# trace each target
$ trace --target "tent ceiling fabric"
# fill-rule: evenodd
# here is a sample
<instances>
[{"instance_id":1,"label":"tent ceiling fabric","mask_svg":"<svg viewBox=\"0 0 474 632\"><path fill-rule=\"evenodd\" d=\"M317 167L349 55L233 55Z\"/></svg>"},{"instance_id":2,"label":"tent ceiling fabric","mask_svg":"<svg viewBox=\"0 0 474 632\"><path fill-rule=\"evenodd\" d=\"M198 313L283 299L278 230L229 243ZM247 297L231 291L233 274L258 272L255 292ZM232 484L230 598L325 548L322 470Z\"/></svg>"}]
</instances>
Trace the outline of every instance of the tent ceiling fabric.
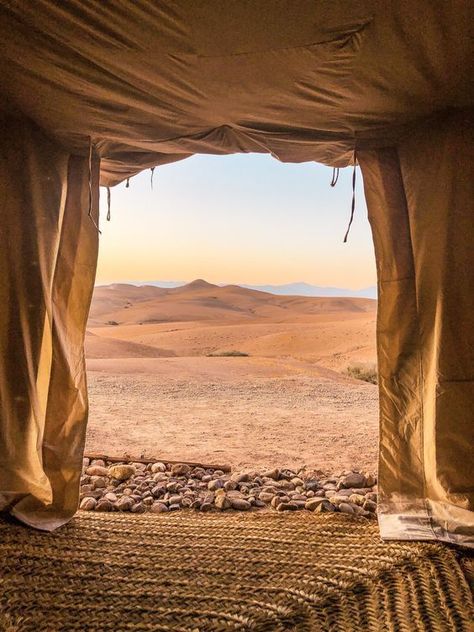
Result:
<instances>
[{"instance_id":1,"label":"tent ceiling fabric","mask_svg":"<svg viewBox=\"0 0 474 632\"><path fill-rule=\"evenodd\" d=\"M355 145L362 148L386 146L418 120L449 108L462 108L472 103L472 87L467 69L472 53L469 35L472 3L460 0L442 2L402 0L243 0L227 2L212 0L148 0L93 2L86 0L10 0L0 5L0 61L2 68L0 111L28 115L68 151L85 155L90 137L101 159L101 184L112 186L146 168L175 161L196 153L269 152L282 161L295 162L312 160L335 166L351 164Z\"/></svg>"}]
</instances>

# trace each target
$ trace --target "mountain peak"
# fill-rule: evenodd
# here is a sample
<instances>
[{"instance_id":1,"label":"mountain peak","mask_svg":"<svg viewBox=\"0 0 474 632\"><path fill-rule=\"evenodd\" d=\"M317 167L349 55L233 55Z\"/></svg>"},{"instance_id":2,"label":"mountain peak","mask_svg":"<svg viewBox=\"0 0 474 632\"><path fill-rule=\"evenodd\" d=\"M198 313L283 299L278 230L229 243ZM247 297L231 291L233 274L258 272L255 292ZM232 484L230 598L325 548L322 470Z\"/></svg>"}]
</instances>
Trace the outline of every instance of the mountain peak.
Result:
<instances>
[{"instance_id":1,"label":"mountain peak","mask_svg":"<svg viewBox=\"0 0 474 632\"><path fill-rule=\"evenodd\" d=\"M219 286L217 286L208 282L203 279L197 279L193 281L184 286L183 287L182 289L186 288L187 289L209 289L217 287Z\"/></svg>"}]
</instances>

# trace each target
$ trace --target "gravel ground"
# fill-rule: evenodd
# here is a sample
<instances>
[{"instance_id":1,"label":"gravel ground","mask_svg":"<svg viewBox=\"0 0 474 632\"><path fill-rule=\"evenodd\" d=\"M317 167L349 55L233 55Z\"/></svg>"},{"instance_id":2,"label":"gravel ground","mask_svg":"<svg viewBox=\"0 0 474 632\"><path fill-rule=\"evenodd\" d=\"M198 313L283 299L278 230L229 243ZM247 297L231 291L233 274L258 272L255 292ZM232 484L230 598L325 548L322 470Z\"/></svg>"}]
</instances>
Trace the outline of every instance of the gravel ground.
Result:
<instances>
[{"instance_id":1,"label":"gravel ground","mask_svg":"<svg viewBox=\"0 0 474 632\"><path fill-rule=\"evenodd\" d=\"M376 478L372 473L353 471L342 472L338 475L327 475L320 471L304 469L298 471L276 468L266 471L230 472L186 464L167 464L160 462L129 462L117 463L101 459L84 458L80 508L89 511L121 511L136 513L161 513L191 509L198 511L246 511L270 509L278 511L292 511L303 510L321 512L341 512L370 518L374 516L377 506Z\"/></svg>"},{"instance_id":2,"label":"gravel ground","mask_svg":"<svg viewBox=\"0 0 474 632\"><path fill-rule=\"evenodd\" d=\"M142 454L163 460L186 461L231 465L233 469L285 467L297 470L305 466L333 472L358 468L375 472L376 466L378 423L378 399L376 386L337 375L333 372L324 373L293 361L285 364L267 361L257 364L246 359L172 358L139 362L139 371L131 364L117 360L89 366L90 416L86 448L88 452L119 456L126 454L137 458Z\"/></svg>"}]
</instances>

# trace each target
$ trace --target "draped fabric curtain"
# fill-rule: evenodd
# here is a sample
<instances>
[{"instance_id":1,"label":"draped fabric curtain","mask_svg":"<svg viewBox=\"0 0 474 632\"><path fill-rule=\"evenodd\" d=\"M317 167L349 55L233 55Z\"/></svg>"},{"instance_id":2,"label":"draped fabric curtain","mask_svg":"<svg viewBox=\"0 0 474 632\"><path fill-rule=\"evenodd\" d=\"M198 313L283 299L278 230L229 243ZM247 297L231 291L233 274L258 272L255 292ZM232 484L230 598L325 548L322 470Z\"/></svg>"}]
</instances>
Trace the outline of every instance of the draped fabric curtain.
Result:
<instances>
[{"instance_id":1,"label":"draped fabric curtain","mask_svg":"<svg viewBox=\"0 0 474 632\"><path fill-rule=\"evenodd\" d=\"M439 539L474 547L474 517L472 440L474 421L474 218L471 206L474 196L472 111L463 111L440 118L436 125L419 125L416 131L395 146L373 149L358 148L377 260L379 296L378 345L380 403L379 518L382 538L411 539ZM99 160L69 154L25 117L3 120L0 173L0 507L33 527L50 530L68 521L76 512L88 409L83 344L97 261Z\"/></svg>"},{"instance_id":2,"label":"draped fabric curtain","mask_svg":"<svg viewBox=\"0 0 474 632\"><path fill-rule=\"evenodd\" d=\"M382 537L401 539L439 539L474 547L474 461L472 450L474 435L474 215L472 204L474 197L474 119L472 110L449 114L435 125L424 125L395 147L358 151L376 254L379 297L377 330L380 404L379 491L379 520Z\"/></svg>"},{"instance_id":3,"label":"draped fabric curtain","mask_svg":"<svg viewBox=\"0 0 474 632\"><path fill-rule=\"evenodd\" d=\"M99 161L69 154L26 118L9 117L2 120L2 141L0 150L0 506L31 526L51 530L68 521L77 510L81 469L88 407L83 342L95 275L98 243L97 219L98 201Z\"/></svg>"}]
</instances>

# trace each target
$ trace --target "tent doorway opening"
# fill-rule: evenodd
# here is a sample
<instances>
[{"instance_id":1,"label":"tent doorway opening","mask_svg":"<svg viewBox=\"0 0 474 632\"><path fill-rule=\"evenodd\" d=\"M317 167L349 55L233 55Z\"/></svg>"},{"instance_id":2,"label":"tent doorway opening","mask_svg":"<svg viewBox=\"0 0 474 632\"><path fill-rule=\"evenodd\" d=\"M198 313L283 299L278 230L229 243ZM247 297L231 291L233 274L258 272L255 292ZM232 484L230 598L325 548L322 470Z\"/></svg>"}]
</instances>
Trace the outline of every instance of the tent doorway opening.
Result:
<instances>
[{"instance_id":1,"label":"tent doorway opening","mask_svg":"<svg viewBox=\"0 0 474 632\"><path fill-rule=\"evenodd\" d=\"M336 188L330 186L332 170L314 163L282 164L265 155L238 155L225 157L199 156L162 168L151 189L150 173L143 173L112 191L111 223L102 220L98 275L86 336L90 410L86 453L148 458L231 467L233 472L285 469L297 474L303 470L339 475L348 471L375 472L379 415L375 361L375 326L376 304L374 257L361 184L357 188L356 216L348 244L342 243L350 211L352 169L342 170ZM106 216L104 196L101 218Z\"/></svg>"}]
</instances>

